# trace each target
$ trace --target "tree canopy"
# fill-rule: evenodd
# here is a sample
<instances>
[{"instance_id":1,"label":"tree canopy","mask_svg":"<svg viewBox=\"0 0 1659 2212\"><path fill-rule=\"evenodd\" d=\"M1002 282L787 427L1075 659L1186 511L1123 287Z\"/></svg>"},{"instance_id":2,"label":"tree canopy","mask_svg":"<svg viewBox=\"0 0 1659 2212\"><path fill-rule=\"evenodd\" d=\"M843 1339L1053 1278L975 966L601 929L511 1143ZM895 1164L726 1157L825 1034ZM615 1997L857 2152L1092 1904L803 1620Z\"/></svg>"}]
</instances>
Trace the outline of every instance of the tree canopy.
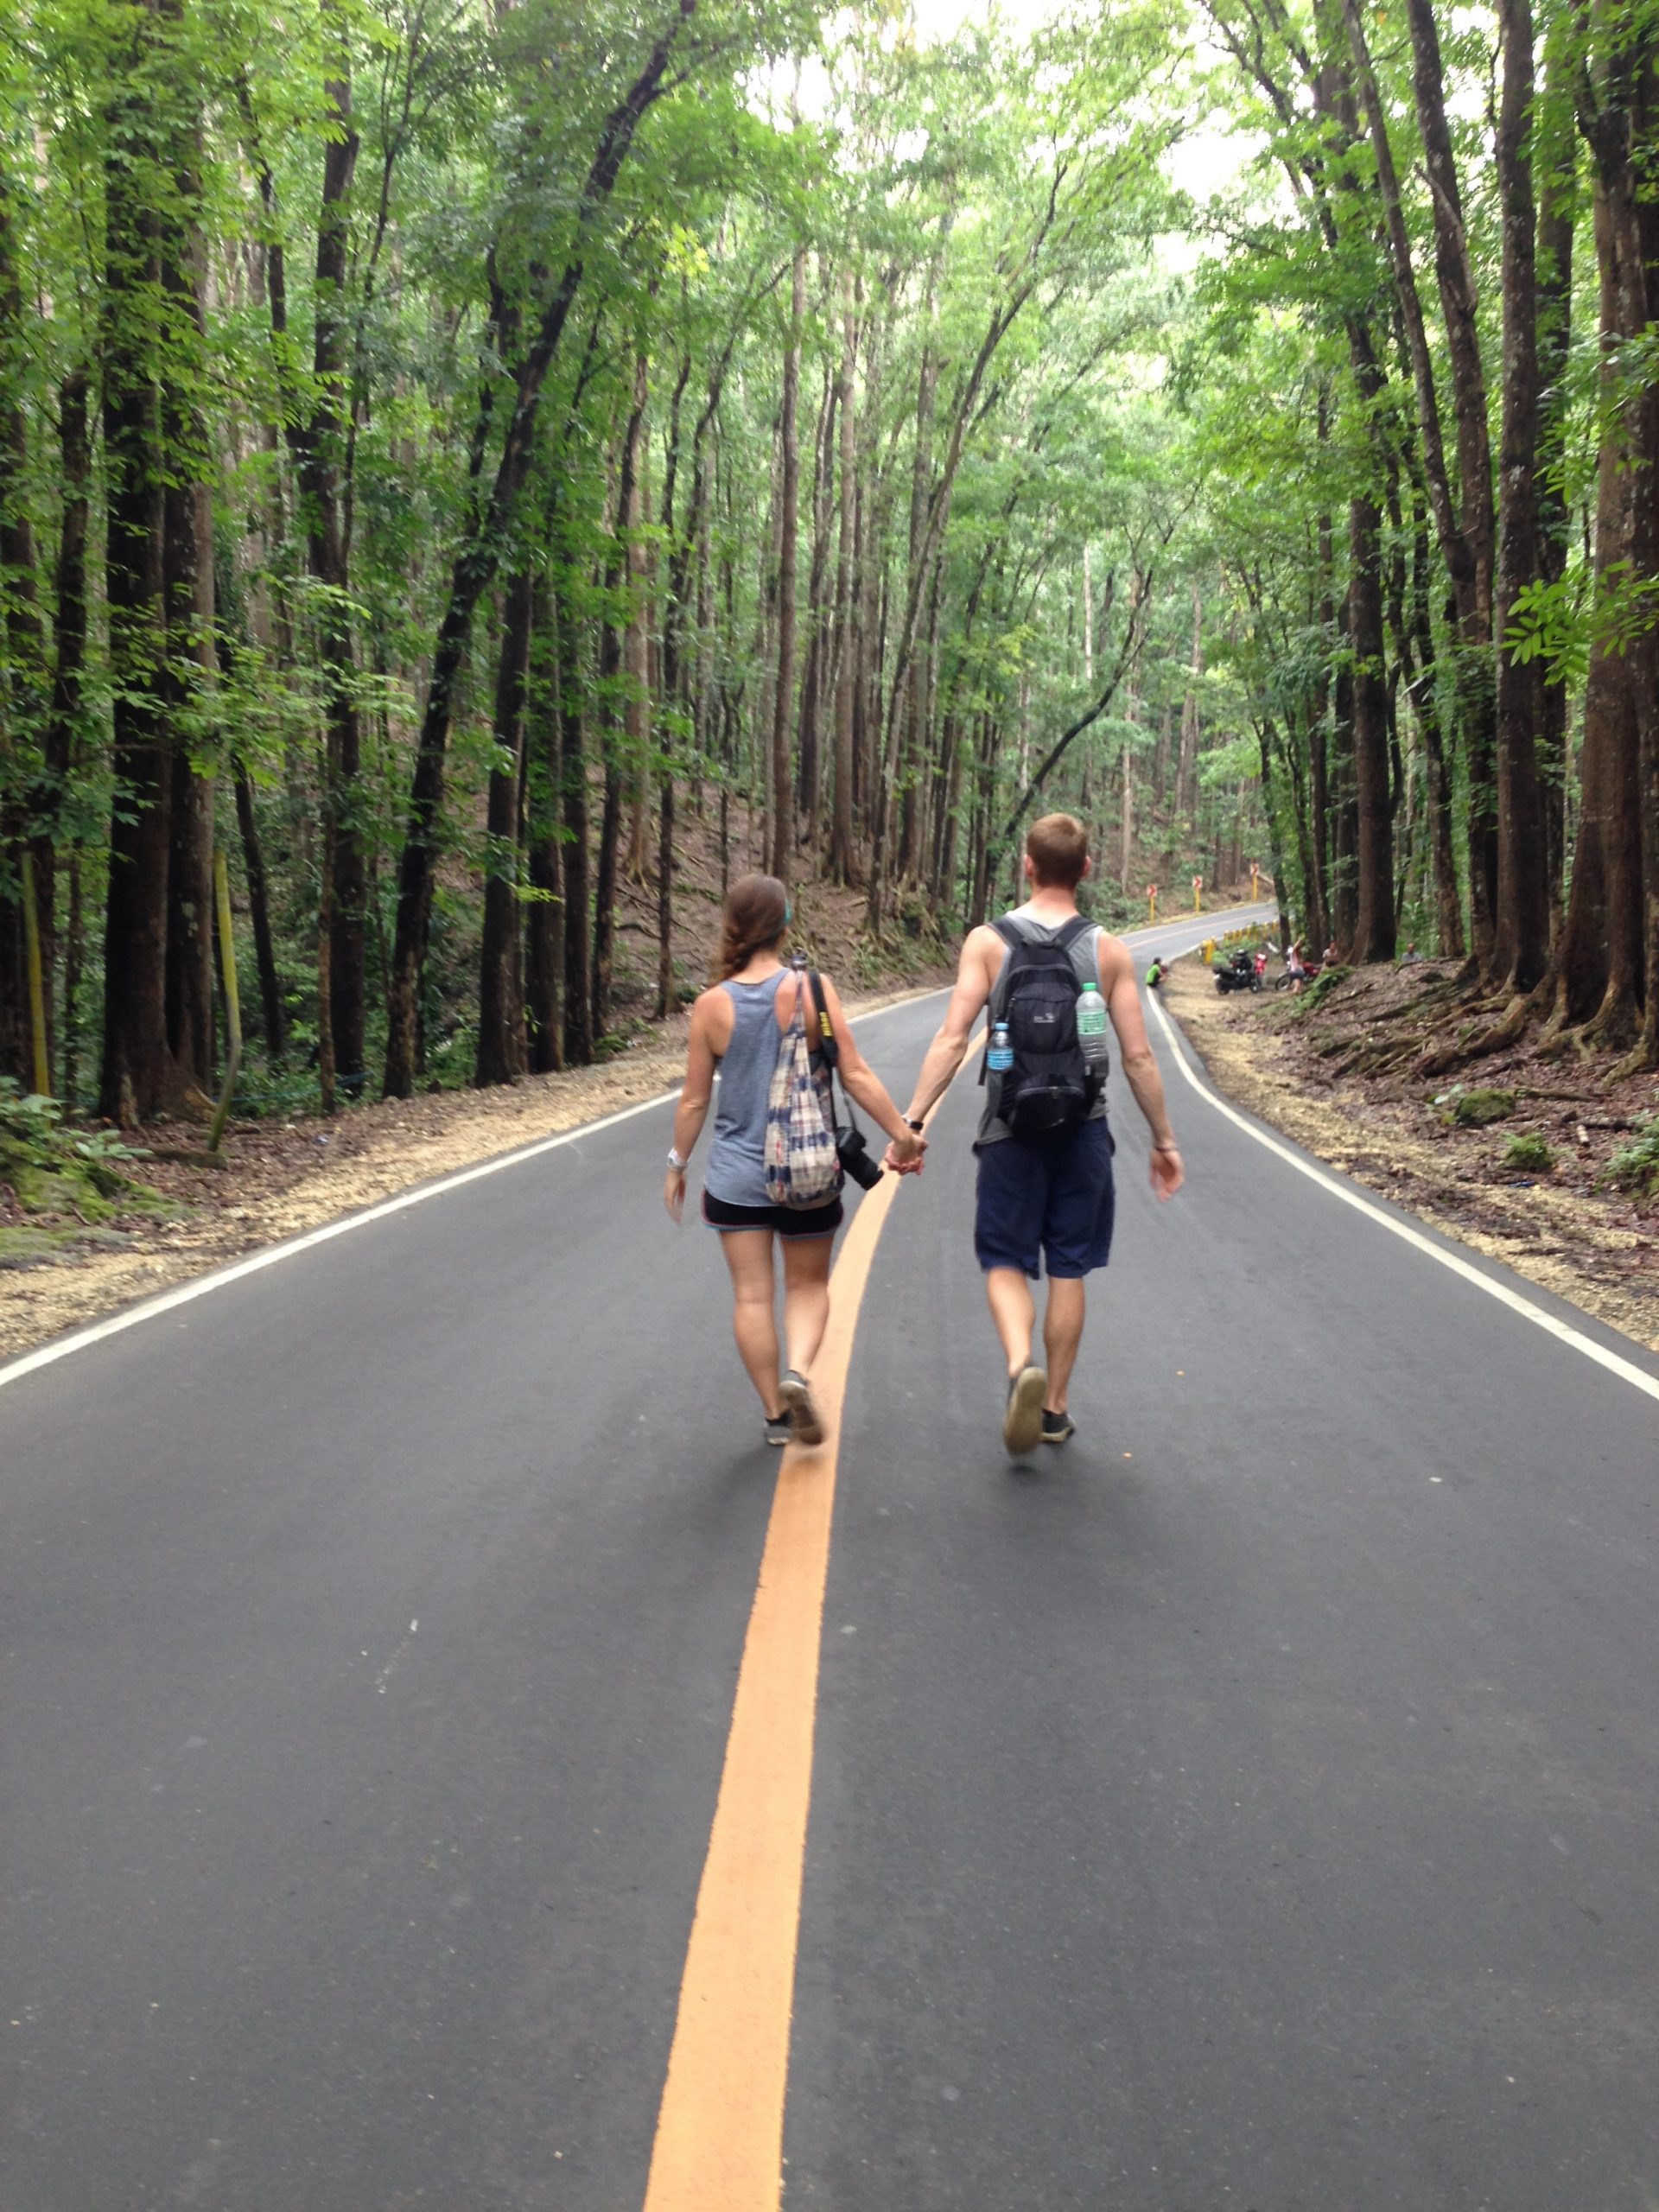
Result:
<instances>
[{"instance_id":1,"label":"tree canopy","mask_svg":"<svg viewBox=\"0 0 1659 2212\"><path fill-rule=\"evenodd\" d=\"M1031 810L1073 806L1095 836L1094 911L1111 922L1265 868L1290 935L1373 961L1411 941L1467 961L1500 1023L1540 1022L1659 1066L1658 0L1112 0L1019 22L985 10L943 39L892 4L821 11L780 0L23 0L0 23L0 1075L128 1123L189 1110L216 1087L225 1046L213 866L229 859L238 942L257 982L244 1103L321 1106L458 1076L488 1084L585 1060L698 985L686 903L748 865L855 896L867 945L938 947L1004 895Z\"/></svg>"}]
</instances>

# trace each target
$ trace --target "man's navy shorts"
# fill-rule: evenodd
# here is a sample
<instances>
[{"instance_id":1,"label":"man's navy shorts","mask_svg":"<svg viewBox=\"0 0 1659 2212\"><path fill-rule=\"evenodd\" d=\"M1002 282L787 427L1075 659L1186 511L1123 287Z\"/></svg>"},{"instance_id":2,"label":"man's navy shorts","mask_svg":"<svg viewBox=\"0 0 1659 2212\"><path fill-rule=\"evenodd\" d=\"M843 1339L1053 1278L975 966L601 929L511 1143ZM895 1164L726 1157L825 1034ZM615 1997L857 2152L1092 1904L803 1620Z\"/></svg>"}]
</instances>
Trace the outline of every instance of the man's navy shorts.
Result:
<instances>
[{"instance_id":1,"label":"man's navy shorts","mask_svg":"<svg viewBox=\"0 0 1659 2212\"><path fill-rule=\"evenodd\" d=\"M1036 1278L1041 1258L1051 1278L1076 1279L1108 1264L1115 1223L1114 1143L1105 1118L1085 1122L1067 1138L1035 1144L1008 1136L979 1150L975 1248L981 1268L1013 1268Z\"/></svg>"}]
</instances>

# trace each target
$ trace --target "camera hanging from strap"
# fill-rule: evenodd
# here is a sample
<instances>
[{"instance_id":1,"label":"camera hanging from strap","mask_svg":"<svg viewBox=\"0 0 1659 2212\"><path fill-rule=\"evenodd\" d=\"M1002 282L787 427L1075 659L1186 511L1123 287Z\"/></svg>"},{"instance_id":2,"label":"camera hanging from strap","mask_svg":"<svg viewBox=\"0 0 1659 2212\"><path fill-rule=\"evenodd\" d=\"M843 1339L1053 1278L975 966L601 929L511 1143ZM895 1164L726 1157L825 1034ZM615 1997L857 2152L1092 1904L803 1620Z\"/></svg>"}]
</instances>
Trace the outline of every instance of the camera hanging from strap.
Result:
<instances>
[{"instance_id":1,"label":"camera hanging from strap","mask_svg":"<svg viewBox=\"0 0 1659 2212\"><path fill-rule=\"evenodd\" d=\"M871 1188L884 1172L870 1151L843 1084L840 1087L841 1100L846 1114L846 1126L842 1128L836 1113L835 1100L839 1066L839 1046L826 1003L819 971L797 963L809 1001L807 1027L811 1051L827 1070L832 1125L836 1132L837 1153L845 1171L862 1188Z\"/></svg>"}]
</instances>

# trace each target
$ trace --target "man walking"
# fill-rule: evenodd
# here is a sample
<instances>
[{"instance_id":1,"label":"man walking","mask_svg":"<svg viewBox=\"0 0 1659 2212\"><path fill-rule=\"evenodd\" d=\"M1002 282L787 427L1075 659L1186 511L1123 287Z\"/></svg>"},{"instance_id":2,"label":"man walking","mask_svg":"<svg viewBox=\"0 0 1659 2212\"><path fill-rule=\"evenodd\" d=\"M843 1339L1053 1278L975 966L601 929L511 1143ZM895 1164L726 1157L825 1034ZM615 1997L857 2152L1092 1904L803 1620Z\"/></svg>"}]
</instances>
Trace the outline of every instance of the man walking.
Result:
<instances>
[{"instance_id":1,"label":"man walking","mask_svg":"<svg viewBox=\"0 0 1659 2212\"><path fill-rule=\"evenodd\" d=\"M946 1018L927 1052L906 1119L917 1128L959 1070L982 1008L988 1015L983 1106L975 1147L979 1160L975 1246L1008 1369L1003 1437L1011 1456L1024 1456L1040 1440L1062 1445L1074 1433L1067 1394L1085 1319L1084 1277L1108 1262L1114 1224L1113 1150L1104 1092L1107 1017L1117 1036L1124 1072L1152 1135L1151 1182L1160 1201L1173 1198L1185 1179L1156 1062L1148 1046L1128 947L1079 915L1075 892L1090 868L1085 830L1073 816L1054 813L1034 823L1027 836L1023 872L1032 895L1023 906L967 937ZM1050 1284L1043 1331L1046 1366L1033 1361L1035 1306L1031 1287L1045 1262Z\"/></svg>"}]
</instances>

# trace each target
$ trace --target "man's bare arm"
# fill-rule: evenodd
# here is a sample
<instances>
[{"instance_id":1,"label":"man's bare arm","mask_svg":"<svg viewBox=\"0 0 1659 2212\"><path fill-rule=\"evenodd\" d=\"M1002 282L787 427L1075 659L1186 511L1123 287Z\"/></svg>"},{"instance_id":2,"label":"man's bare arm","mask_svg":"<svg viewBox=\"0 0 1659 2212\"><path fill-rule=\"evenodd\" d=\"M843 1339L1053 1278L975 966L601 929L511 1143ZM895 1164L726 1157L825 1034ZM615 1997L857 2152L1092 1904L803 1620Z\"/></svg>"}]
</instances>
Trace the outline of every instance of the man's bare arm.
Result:
<instances>
[{"instance_id":1,"label":"man's bare arm","mask_svg":"<svg viewBox=\"0 0 1659 2212\"><path fill-rule=\"evenodd\" d=\"M923 1120L955 1077L966 1054L975 1023L988 1001L994 972L988 963L990 948L1001 949L1001 940L990 930L982 928L971 931L963 948L957 979L944 1021L927 1051L906 1116L911 1122Z\"/></svg>"},{"instance_id":2,"label":"man's bare arm","mask_svg":"<svg viewBox=\"0 0 1659 2212\"><path fill-rule=\"evenodd\" d=\"M1127 946L1120 940L1102 936L1101 964L1103 991L1118 1040L1123 1070L1137 1104L1147 1123L1153 1138L1152 1182L1160 1198L1172 1197L1184 1180L1184 1171L1168 1115L1161 1075L1147 1036L1132 959Z\"/></svg>"}]
</instances>

